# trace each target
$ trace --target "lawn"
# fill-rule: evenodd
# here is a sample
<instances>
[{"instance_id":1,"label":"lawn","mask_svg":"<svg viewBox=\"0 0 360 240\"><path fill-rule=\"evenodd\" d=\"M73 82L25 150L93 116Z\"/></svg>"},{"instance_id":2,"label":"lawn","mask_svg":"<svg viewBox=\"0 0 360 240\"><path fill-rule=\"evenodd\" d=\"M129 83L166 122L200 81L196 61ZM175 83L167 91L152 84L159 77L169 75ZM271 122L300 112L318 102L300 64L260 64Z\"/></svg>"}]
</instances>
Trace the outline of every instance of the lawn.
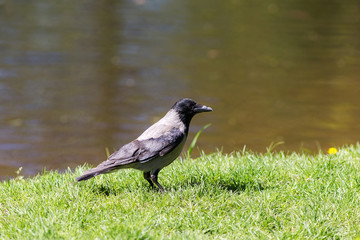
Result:
<instances>
[{"instance_id":1,"label":"lawn","mask_svg":"<svg viewBox=\"0 0 360 240\"><path fill-rule=\"evenodd\" d=\"M353 239L360 236L360 144L340 148L336 154L320 153L311 155L306 153L257 153L242 151L229 154L216 153L182 161L178 160L160 172L159 181L167 191L163 194L150 188L140 172L135 170L122 170L111 174L99 176L84 182L72 183L89 166L83 166L71 171L60 173L55 171L45 172L35 177L24 179L20 176L16 179L0 182L0 239L237 239Z\"/></svg>"}]
</instances>

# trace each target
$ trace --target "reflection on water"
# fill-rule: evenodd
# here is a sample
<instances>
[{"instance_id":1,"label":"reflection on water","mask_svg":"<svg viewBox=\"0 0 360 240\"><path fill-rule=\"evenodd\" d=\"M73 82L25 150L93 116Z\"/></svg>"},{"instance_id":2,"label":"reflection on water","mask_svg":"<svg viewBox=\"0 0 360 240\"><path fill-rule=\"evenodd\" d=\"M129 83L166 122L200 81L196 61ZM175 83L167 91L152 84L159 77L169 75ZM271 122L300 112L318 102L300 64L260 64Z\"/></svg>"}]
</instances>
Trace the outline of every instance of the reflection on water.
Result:
<instances>
[{"instance_id":1,"label":"reflection on water","mask_svg":"<svg viewBox=\"0 0 360 240\"><path fill-rule=\"evenodd\" d=\"M351 144L359 140L360 104L360 48L359 43L360 3L353 1L329 1L325 4L299 0L285 3L279 0L271 1L161 1L131 0L117 1L43 1L39 0L29 1L14 0L0 2L0 177L15 176L15 171L22 166L24 175L37 174L42 168L59 169L73 168L85 162L95 164L105 159L105 148L117 148L135 138L148 126L161 117L177 99L188 96L214 108L214 113L196 117L193 121L191 135L207 123L213 123L199 138L198 147L209 153L220 147L225 152L242 149L245 144L249 150L262 151L272 142L285 141L279 149L292 150L327 148L333 145Z\"/></svg>"}]
</instances>

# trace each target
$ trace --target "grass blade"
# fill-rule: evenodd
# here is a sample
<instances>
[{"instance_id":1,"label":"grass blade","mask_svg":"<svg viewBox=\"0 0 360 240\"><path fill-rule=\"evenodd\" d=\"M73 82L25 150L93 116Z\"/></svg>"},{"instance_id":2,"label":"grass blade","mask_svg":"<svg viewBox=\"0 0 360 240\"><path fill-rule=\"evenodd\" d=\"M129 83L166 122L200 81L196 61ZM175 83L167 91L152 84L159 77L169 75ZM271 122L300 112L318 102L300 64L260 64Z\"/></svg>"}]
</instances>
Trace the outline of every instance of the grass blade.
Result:
<instances>
[{"instance_id":1,"label":"grass blade","mask_svg":"<svg viewBox=\"0 0 360 240\"><path fill-rule=\"evenodd\" d=\"M187 154L188 156L186 157L190 158L192 150L193 150L200 135L204 130L211 126L211 124L208 124L206 125L199 130L193 139L188 150L188 154Z\"/></svg>"}]
</instances>

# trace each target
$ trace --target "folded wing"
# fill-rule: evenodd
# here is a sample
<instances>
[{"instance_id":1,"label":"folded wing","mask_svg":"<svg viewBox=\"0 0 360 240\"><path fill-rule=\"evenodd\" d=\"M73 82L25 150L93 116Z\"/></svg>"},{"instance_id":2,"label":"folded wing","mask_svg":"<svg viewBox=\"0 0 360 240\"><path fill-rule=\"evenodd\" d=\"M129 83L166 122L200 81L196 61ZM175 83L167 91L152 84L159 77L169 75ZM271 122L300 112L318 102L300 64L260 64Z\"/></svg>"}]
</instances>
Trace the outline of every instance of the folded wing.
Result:
<instances>
[{"instance_id":1,"label":"folded wing","mask_svg":"<svg viewBox=\"0 0 360 240\"><path fill-rule=\"evenodd\" d=\"M101 163L96 167L87 171L81 176L76 180L79 181L86 180L100 174L108 173L120 168L124 168L131 167L131 165L138 163L145 163L157 157L166 155L166 154L171 152L182 141L185 136L186 135L177 128L172 128L171 130L157 138L151 138L143 140L135 140L125 145L111 155L109 157L107 160Z\"/></svg>"}]
</instances>

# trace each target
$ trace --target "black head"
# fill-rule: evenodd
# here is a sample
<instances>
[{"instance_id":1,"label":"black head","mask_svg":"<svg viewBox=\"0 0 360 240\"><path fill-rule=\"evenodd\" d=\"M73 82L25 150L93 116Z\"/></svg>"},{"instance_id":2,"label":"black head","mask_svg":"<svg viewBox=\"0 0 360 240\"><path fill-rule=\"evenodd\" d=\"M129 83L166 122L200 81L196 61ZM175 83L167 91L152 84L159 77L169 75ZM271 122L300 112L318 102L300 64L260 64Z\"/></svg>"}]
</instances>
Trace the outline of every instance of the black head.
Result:
<instances>
[{"instance_id":1,"label":"black head","mask_svg":"<svg viewBox=\"0 0 360 240\"><path fill-rule=\"evenodd\" d=\"M184 123L189 124L193 116L198 113L205 112L213 111L212 108L197 103L193 100L188 98L185 98L178 101L173 105L172 109L173 109L177 112Z\"/></svg>"}]
</instances>

